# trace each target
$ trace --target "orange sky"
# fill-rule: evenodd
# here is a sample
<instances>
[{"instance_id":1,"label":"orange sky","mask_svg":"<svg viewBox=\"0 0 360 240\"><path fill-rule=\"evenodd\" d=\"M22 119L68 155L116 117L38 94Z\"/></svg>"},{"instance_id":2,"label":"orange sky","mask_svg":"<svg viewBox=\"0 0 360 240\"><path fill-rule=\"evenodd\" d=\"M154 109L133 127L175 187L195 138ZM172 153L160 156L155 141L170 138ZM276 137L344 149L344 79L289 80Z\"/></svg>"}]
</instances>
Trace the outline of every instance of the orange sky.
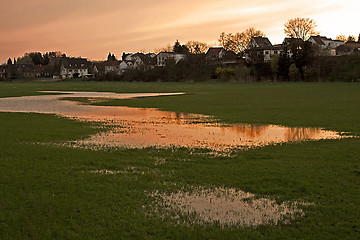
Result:
<instances>
[{"instance_id":1,"label":"orange sky","mask_svg":"<svg viewBox=\"0 0 360 240\"><path fill-rule=\"evenodd\" d=\"M36 51L62 51L71 56L80 56L92 59L105 59L109 51L120 57L123 51L132 52L143 50L150 51L174 43L176 39L183 43L189 40L196 40L215 45L221 32L238 32L252 26L263 31L269 38L272 43L280 43L284 37L283 30L283 24L287 19L297 17L309 17L314 19L318 26L317 30L323 35L333 38L340 34L353 35L357 37L360 32L358 12L360 8L360 0L276 0L272 1L264 0L253 0L249 1L237 0L155 0L58 0L54 1L44 0L0 0L1 11L0 20L0 64L10 58L22 56L25 52Z\"/></svg>"}]
</instances>

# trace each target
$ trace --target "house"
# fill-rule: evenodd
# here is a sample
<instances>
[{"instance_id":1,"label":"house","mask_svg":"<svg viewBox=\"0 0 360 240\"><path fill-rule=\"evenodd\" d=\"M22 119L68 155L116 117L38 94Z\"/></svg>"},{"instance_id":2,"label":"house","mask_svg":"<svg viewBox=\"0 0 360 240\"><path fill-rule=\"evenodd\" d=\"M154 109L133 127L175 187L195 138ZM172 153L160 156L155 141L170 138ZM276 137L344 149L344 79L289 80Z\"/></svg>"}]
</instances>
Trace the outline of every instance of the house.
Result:
<instances>
[{"instance_id":1,"label":"house","mask_svg":"<svg viewBox=\"0 0 360 240\"><path fill-rule=\"evenodd\" d=\"M131 62L121 61L120 65L119 66L119 70L120 74L122 74L127 71L131 69L132 68L132 64Z\"/></svg>"},{"instance_id":2,"label":"house","mask_svg":"<svg viewBox=\"0 0 360 240\"><path fill-rule=\"evenodd\" d=\"M355 50L360 51L360 42L347 42L345 45L354 49Z\"/></svg>"},{"instance_id":3,"label":"house","mask_svg":"<svg viewBox=\"0 0 360 240\"><path fill-rule=\"evenodd\" d=\"M272 45L269 39L265 37L253 37L249 43L246 51L245 52L245 58L247 62L253 62L257 63L262 62L270 62L272 58L274 55L278 55L282 50L282 46L280 45Z\"/></svg>"},{"instance_id":4,"label":"house","mask_svg":"<svg viewBox=\"0 0 360 240\"><path fill-rule=\"evenodd\" d=\"M93 62L92 65L92 69L91 73L96 76L96 75L100 75L105 74L105 67L103 62Z\"/></svg>"},{"instance_id":5,"label":"house","mask_svg":"<svg viewBox=\"0 0 360 240\"><path fill-rule=\"evenodd\" d=\"M210 47L206 53L205 55L207 60L208 60L213 64L218 64L229 65L236 64L241 62L242 58L232 51L228 51L226 50L222 47Z\"/></svg>"},{"instance_id":6,"label":"house","mask_svg":"<svg viewBox=\"0 0 360 240\"><path fill-rule=\"evenodd\" d=\"M210 47L206 53L206 57L209 59L220 59L224 57L225 57L226 53L226 50L222 47Z\"/></svg>"},{"instance_id":7,"label":"house","mask_svg":"<svg viewBox=\"0 0 360 240\"><path fill-rule=\"evenodd\" d=\"M324 36L316 35L318 36L311 36L308 41L310 42L314 45L316 45L323 49L335 49L335 48L344 44L344 42L340 40L333 40Z\"/></svg>"},{"instance_id":8,"label":"house","mask_svg":"<svg viewBox=\"0 0 360 240\"><path fill-rule=\"evenodd\" d=\"M5 73L5 77L9 79L14 79L33 78L40 77L41 75L42 69L40 66L36 66L32 64L14 64L10 65L7 65L6 68Z\"/></svg>"},{"instance_id":9,"label":"house","mask_svg":"<svg viewBox=\"0 0 360 240\"><path fill-rule=\"evenodd\" d=\"M281 50L279 51L285 51L286 48L289 57L292 57L293 55L293 51L295 50L299 50L303 49L305 42L300 38L285 38L280 46L281 46Z\"/></svg>"},{"instance_id":10,"label":"house","mask_svg":"<svg viewBox=\"0 0 360 240\"><path fill-rule=\"evenodd\" d=\"M296 47L294 48L301 49L304 44L304 41L300 38L285 38L282 43L283 48L284 47L288 47L290 49Z\"/></svg>"},{"instance_id":11,"label":"house","mask_svg":"<svg viewBox=\"0 0 360 240\"><path fill-rule=\"evenodd\" d=\"M146 55L142 53L134 53L136 54L131 54L126 56L124 60L127 64L127 65L133 67L131 68L142 69L147 70L153 68L156 64L156 60L152 54L146 54ZM131 64L128 63L131 62Z\"/></svg>"},{"instance_id":12,"label":"house","mask_svg":"<svg viewBox=\"0 0 360 240\"><path fill-rule=\"evenodd\" d=\"M5 65L1 66L0 67L0 80L2 78L6 78L6 69L7 69Z\"/></svg>"},{"instance_id":13,"label":"house","mask_svg":"<svg viewBox=\"0 0 360 240\"><path fill-rule=\"evenodd\" d=\"M111 73L119 74L119 68L120 62L116 60L114 61L109 61L109 60L103 63L104 68L104 72L105 74L109 73L113 72Z\"/></svg>"},{"instance_id":14,"label":"house","mask_svg":"<svg viewBox=\"0 0 360 240\"><path fill-rule=\"evenodd\" d=\"M335 56L337 55L336 50L336 48L342 45L344 45L344 42L340 40L333 40L324 36L316 35L318 36L311 36L308 41L314 46L316 46L319 48L321 56L322 55L331 56Z\"/></svg>"},{"instance_id":15,"label":"house","mask_svg":"<svg viewBox=\"0 0 360 240\"><path fill-rule=\"evenodd\" d=\"M360 42L346 42L345 44L341 45L336 48L336 55L346 55L353 54L355 52L360 52Z\"/></svg>"},{"instance_id":16,"label":"house","mask_svg":"<svg viewBox=\"0 0 360 240\"><path fill-rule=\"evenodd\" d=\"M84 58L71 58L65 57L61 59L60 74L60 75L63 79L68 78L84 77L89 76L90 63Z\"/></svg>"},{"instance_id":17,"label":"house","mask_svg":"<svg viewBox=\"0 0 360 240\"><path fill-rule=\"evenodd\" d=\"M176 64L181 61L185 59L187 55L178 53L170 52L160 52L156 57L156 65L159 66L166 66L168 62L172 61Z\"/></svg>"}]
</instances>

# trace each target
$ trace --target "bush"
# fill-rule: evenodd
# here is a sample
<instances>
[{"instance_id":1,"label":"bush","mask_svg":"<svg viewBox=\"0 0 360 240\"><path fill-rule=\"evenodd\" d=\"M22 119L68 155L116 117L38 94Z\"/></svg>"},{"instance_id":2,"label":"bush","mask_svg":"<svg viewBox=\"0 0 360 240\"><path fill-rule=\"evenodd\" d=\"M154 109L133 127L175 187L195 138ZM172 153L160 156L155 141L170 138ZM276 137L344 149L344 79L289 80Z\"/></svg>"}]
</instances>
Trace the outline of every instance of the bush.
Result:
<instances>
[{"instance_id":1,"label":"bush","mask_svg":"<svg viewBox=\"0 0 360 240\"><path fill-rule=\"evenodd\" d=\"M289 77L290 81L300 81L301 79L301 75L299 70L296 66L294 62L293 65L292 63L289 69Z\"/></svg>"}]
</instances>

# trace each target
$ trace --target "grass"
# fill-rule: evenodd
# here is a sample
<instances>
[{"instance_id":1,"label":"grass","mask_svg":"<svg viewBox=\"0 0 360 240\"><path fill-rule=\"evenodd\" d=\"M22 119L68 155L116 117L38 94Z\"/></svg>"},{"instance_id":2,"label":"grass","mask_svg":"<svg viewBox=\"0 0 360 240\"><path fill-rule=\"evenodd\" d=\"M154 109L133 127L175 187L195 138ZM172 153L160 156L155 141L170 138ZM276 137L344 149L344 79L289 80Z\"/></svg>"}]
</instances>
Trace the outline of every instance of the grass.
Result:
<instances>
[{"instance_id":1,"label":"grass","mask_svg":"<svg viewBox=\"0 0 360 240\"><path fill-rule=\"evenodd\" d=\"M77 139L98 131L92 124L78 122L49 115L14 113L0 113L0 239L220 239L360 239L359 227L360 185L360 139L328 140L273 146L237 152L233 158L193 154L186 149L168 150L145 149L139 150L95 151L37 144L32 144L39 142L58 142ZM213 115L222 121L232 123L269 123L290 126L311 126L349 132L360 136L360 83L284 83L280 84L264 83L242 84L234 83L129 83L95 82L71 82L53 83L0 83L0 96L36 95L38 90L108 91L125 92L188 92L186 96L116 100L98 103L104 105L122 105L142 107L155 107L167 110ZM147 194L155 190L168 191L191 185L198 186L223 186L236 188L263 196L269 196L280 201L303 200L316 205L304 207L306 216L297 220L290 225L266 226L255 228L222 228L215 226L189 226L173 224L168 218L164 220L149 214L151 201ZM96 175L88 172L96 169L125 170L131 167L139 171L115 175ZM166 160L162 165L155 164L159 159Z\"/></svg>"}]
</instances>

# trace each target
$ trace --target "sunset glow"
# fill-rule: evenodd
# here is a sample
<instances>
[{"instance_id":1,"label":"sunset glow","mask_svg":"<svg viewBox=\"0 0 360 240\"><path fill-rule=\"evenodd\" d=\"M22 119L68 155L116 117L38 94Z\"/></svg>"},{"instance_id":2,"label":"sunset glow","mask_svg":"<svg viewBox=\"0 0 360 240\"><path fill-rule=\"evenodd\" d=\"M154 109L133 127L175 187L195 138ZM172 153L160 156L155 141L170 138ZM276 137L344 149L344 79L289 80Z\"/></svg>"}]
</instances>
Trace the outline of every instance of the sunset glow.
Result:
<instances>
[{"instance_id":1,"label":"sunset glow","mask_svg":"<svg viewBox=\"0 0 360 240\"><path fill-rule=\"evenodd\" d=\"M21 57L25 52L38 51L44 52L51 51L62 51L71 56L80 56L92 59L105 59L109 51L120 57L122 52L151 51L173 43L177 38L181 42L192 40L206 42L211 45L216 45L220 32L239 32L248 27L254 27L263 31L273 44L281 42L284 37L283 28L284 23L287 19L297 17L308 17L314 19L318 25L317 30L323 35L334 39L338 34L353 35L357 38L360 31L358 23L358 9L360 9L360 1L356 0L306 0L300 1L278 0L274 1L260 0L247 1L237 0L202 0L198 1L182 0L169 1L161 0L155 1L105 0L101 1L89 0L62 0L56 1L34 0L18 0L14 1L0 0L2 12L0 16L0 63L4 63L8 58Z\"/></svg>"}]
</instances>

